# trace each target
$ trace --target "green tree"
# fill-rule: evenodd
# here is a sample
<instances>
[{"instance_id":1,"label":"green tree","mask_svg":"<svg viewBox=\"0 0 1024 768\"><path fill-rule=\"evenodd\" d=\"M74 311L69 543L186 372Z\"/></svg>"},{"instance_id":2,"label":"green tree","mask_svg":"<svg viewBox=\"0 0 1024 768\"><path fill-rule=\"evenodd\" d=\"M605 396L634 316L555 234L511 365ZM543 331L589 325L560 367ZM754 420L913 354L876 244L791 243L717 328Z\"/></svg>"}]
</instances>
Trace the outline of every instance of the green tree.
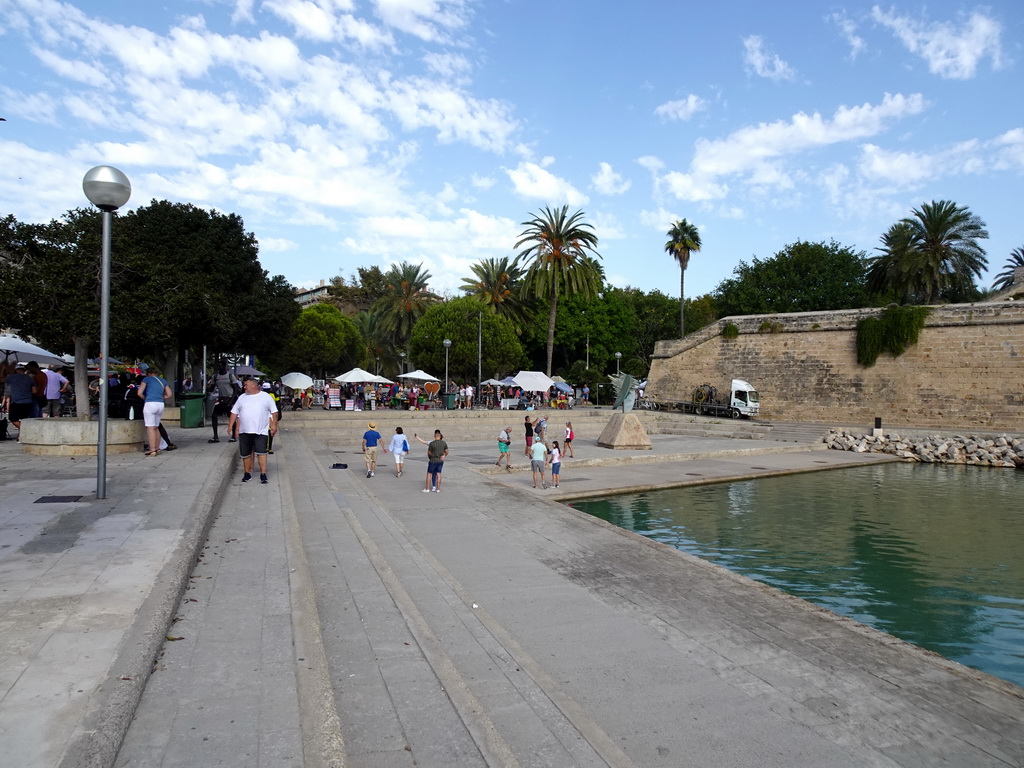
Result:
<instances>
[{"instance_id":1,"label":"green tree","mask_svg":"<svg viewBox=\"0 0 1024 768\"><path fill-rule=\"evenodd\" d=\"M345 315L354 316L363 311L370 311L379 298L386 292L387 281L384 274L377 265L366 268L360 266L357 270L357 275L352 275L347 279L339 275L332 279L327 301L337 306Z\"/></svg>"},{"instance_id":2,"label":"green tree","mask_svg":"<svg viewBox=\"0 0 1024 768\"><path fill-rule=\"evenodd\" d=\"M303 309L293 324L290 338L282 355L293 369L315 372L321 375L340 373L352 368L363 359L364 345L359 331L354 322L335 307L326 303L318 303Z\"/></svg>"},{"instance_id":3,"label":"green tree","mask_svg":"<svg viewBox=\"0 0 1024 768\"><path fill-rule=\"evenodd\" d=\"M385 282L383 293L374 305L374 310L379 316L380 328L391 336L392 342L396 348L407 348L414 325L431 306L441 300L437 295L429 291L428 286L431 276L421 265L413 265L407 262L392 266L384 276Z\"/></svg>"},{"instance_id":4,"label":"green tree","mask_svg":"<svg viewBox=\"0 0 1024 768\"><path fill-rule=\"evenodd\" d=\"M946 200L924 204L888 230L883 236L879 255L870 264L868 277L871 288L880 292L894 292L902 302L918 302L935 303L941 300L961 300L976 292L975 279L980 277L987 264L985 252L978 241L989 238L984 222L966 207Z\"/></svg>"},{"instance_id":5,"label":"green tree","mask_svg":"<svg viewBox=\"0 0 1024 768\"><path fill-rule=\"evenodd\" d=\"M513 258L507 257L484 259L472 265L471 270L474 276L463 279L461 288L466 294L475 298L486 306L488 311L509 318L520 333L528 315L527 307L523 295L523 279L526 271L520 265L518 257Z\"/></svg>"},{"instance_id":6,"label":"green tree","mask_svg":"<svg viewBox=\"0 0 1024 768\"><path fill-rule=\"evenodd\" d=\"M680 305L679 309L680 329L680 338L685 337L685 270L687 269L691 253L701 250L701 239L696 226L684 219L674 223L667 234L670 239L665 245L665 251L674 257L679 264L680 272Z\"/></svg>"},{"instance_id":7,"label":"green tree","mask_svg":"<svg viewBox=\"0 0 1024 768\"><path fill-rule=\"evenodd\" d=\"M1024 268L1024 247L1014 249L1004 265L1003 271L996 275L993 285L993 290L1003 290L1012 286L1013 284L1016 269Z\"/></svg>"},{"instance_id":8,"label":"green tree","mask_svg":"<svg viewBox=\"0 0 1024 768\"><path fill-rule=\"evenodd\" d=\"M523 348L510 320L497 314L484 311L479 301L472 297L461 297L445 302L435 304L428 309L416 324L411 337L410 351L418 366L441 378L445 369L445 356L444 339L450 339L452 344L448 351L449 377L461 381L476 381L478 368L478 348L480 352L483 377L502 376L517 371L524 358ZM482 334L478 336L478 323L482 323ZM482 348L477 344L482 337Z\"/></svg>"},{"instance_id":9,"label":"green tree","mask_svg":"<svg viewBox=\"0 0 1024 768\"><path fill-rule=\"evenodd\" d=\"M713 293L721 316L859 308L870 303L865 287L866 256L834 241L827 244L798 241L789 245L769 259L763 260L754 257L750 265L743 261L734 269L733 277L722 281Z\"/></svg>"},{"instance_id":10,"label":"green tree","mask_svg":"<svg viewBox=\"0 0 1024 768\"><path fill-rule=\"evenodd\" d=\"M583 221L584 213L579 210L569 216L567 205L559 209L544 208L530 220L521 223L525 227L515 245L517 249L528 244L527 248L520 253L520 257L531 261L526 276L527 290L537 297L548 301L547 375L551 376L558 300L563 295L591 296L599 292L603 277L597 263L591 256L601 257L596 250L598 238L590 224Z\"/></svg>"}]
</instances>

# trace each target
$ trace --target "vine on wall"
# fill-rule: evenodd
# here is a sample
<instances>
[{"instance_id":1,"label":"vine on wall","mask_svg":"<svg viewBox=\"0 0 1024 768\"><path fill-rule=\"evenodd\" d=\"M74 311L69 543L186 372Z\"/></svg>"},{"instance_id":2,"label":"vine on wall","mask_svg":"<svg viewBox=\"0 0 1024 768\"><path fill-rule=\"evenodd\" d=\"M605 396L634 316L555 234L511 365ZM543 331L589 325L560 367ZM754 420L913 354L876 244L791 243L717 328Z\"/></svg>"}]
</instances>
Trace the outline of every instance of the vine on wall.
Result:
<instances>
[{"instance_id":1,"label":"vine on wall","mask_svg":"<svg viewBox=\"0 0 1024 768\"><path fill-rule=\"evenodd\" d=\"M862 320L857 324L856 346L858 363L865 367L874 366L881 351L889 351L895 358L904 353L909 346L917 344L920 333L930 312L929 307L892 305L886 308L879 317L869 317Z\"/></svg>"}]
</instances>

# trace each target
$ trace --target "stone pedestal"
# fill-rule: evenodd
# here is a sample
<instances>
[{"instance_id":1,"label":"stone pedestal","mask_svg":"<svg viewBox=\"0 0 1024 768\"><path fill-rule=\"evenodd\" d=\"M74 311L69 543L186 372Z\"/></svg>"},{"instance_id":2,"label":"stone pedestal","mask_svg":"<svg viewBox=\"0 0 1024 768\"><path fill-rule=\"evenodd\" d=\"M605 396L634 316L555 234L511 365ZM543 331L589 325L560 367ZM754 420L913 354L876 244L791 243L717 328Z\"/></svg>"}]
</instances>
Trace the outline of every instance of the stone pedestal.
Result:
<instances>
[{"instance_id":1,"label":"stone pedestal","mask_svg":"<svg viewBox=\"0 0 1024 768\"><path fill-rule=\"evenodd\" d=\"M95 421L82 421L72 418L23 419L19 439L23 452L35 455L70 456L96 455L99 430L99 423ZM145 430L142 420L129 420L116 419L107 421L107 454L116 454L138 452L145 439Z\"/></svg>"},{"instance_id":2,"label":"stone pedestal","mask_svg":"<svg viewBox=\"0 0 1024 768\"><path fill-rule=\"evenodd\" d=\"M652 444L638 417L632 412L614 414L598 438L598 446L618 450L651 450Z\"/></svg>"}]
</instances>

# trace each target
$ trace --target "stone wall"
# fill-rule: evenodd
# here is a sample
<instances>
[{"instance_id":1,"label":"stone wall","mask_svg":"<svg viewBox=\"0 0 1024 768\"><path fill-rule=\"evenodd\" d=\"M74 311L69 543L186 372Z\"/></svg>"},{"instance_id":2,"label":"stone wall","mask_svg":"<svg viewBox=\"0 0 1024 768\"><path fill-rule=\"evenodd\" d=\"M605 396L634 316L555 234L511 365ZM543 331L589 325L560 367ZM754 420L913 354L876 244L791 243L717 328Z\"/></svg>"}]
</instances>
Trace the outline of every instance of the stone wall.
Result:
<instances>
[{"instance_id":1,"label":"stone wall","mask_svg":"<svg viewBox=\"0 0 1024 768\"><path fill-rule=\"evenodd\" d=\"M856 323L864 317L882 312L878 309L748 316L726 318L682 340L660 341L656 346L647 393L659 400L688 399L694 387L707 381L724 391L733 377L749 380L760 392L764 418L872 425L874 417L882 417L884 425L971 427L1019 431L1024 428L1024 302L1006 302L934 306L917 344L896 359L884 352L873 367L865 368L856 363ZM740 337L729 340L720 335L726 322L739 326Z\"/></svg>"}]
</instances>

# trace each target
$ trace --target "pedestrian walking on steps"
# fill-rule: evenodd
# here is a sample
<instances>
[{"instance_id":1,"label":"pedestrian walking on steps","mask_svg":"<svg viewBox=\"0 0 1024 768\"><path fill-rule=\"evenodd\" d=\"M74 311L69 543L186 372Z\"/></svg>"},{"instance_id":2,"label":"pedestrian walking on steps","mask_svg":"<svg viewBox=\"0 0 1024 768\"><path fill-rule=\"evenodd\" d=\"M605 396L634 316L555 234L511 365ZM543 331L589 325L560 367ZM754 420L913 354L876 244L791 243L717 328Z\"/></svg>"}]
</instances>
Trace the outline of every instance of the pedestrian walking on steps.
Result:
<instances>
[{"instance_id":1,"label":"pedestrian walking on steps","mask_svg":"<svg viewBox=\"0 0 1024 768\"><path fill-rule=\"evenodd\" d=\"M440 492L443 464L448 454L448 447L440 430L434 430L434 440L429 442L419 438L418 434L414 433L414 438L423 444L427 444L427 455L428 463L424 493L433 492Z\"/></svg>"},{"instance_id":2,"label":"pedestrian walking on steps","mask_svg":"<svg viewBox=\"0 0 1024 768\"><path fill-rule=\"evenodd\" d=\"M268 484L267 469L268 437L277 432L277 408L272 397L268 393L261 391L259 383L253 377L245 381L243 394L238 398L230 410L228 426L228 434L238 434L239 451L243 462L243 483L251 480L255 454L260 470L260 483Z\"/></svg>"},{"instance_id":3,"label":"pedestrian walking on steps","mask_svg":"<svg viewBox=\"0 0 1024 768\"><path fill-rule=\"evenodd\" d=\"M565 426L564 443L564 449L568 456L569 457L574 457L573 442L575 436L571 421L567 421Z\"/></svg>"},{"instance_id":4,"label":"pedestrian walking on steps","mask_svg":"<svg viewBox=\"0 0 1024 768\"><path fill-rule=\"evenodd\" d=\"M362 449L366 471L366 478L375 477L377 447L382 438L379 432L376 431L376 425L373 420L367 423L368 428L362 438Z\"/></svg>"},{"instance_id":5,"label":"pedestrian walking on steps","mask_svg":"<svg viewBox=\"0 0 1024 768\"><path fill-rule=\"evenodd\" d=\"M396 477L401 477L403 473L404 458L409 452L410 448L402 427L396 427L395 433L392 437L389 445L383 448L384 452L391 452L395 460L395 465Z\"/></svg>"},{"instance_id":6,"label":"pedestrian walking on steps","mask_svg":"<svg viewBox=\"0 0 1024 768\"><path fill-rule=\"evenodd\" d=\"M503 458L505 460L507 471L511 471L511 454L510 450L512 426L508 426L499 433L498 440L498 445L499 455L495 465L500 466Z\"/></svg>"}]
</instances>

